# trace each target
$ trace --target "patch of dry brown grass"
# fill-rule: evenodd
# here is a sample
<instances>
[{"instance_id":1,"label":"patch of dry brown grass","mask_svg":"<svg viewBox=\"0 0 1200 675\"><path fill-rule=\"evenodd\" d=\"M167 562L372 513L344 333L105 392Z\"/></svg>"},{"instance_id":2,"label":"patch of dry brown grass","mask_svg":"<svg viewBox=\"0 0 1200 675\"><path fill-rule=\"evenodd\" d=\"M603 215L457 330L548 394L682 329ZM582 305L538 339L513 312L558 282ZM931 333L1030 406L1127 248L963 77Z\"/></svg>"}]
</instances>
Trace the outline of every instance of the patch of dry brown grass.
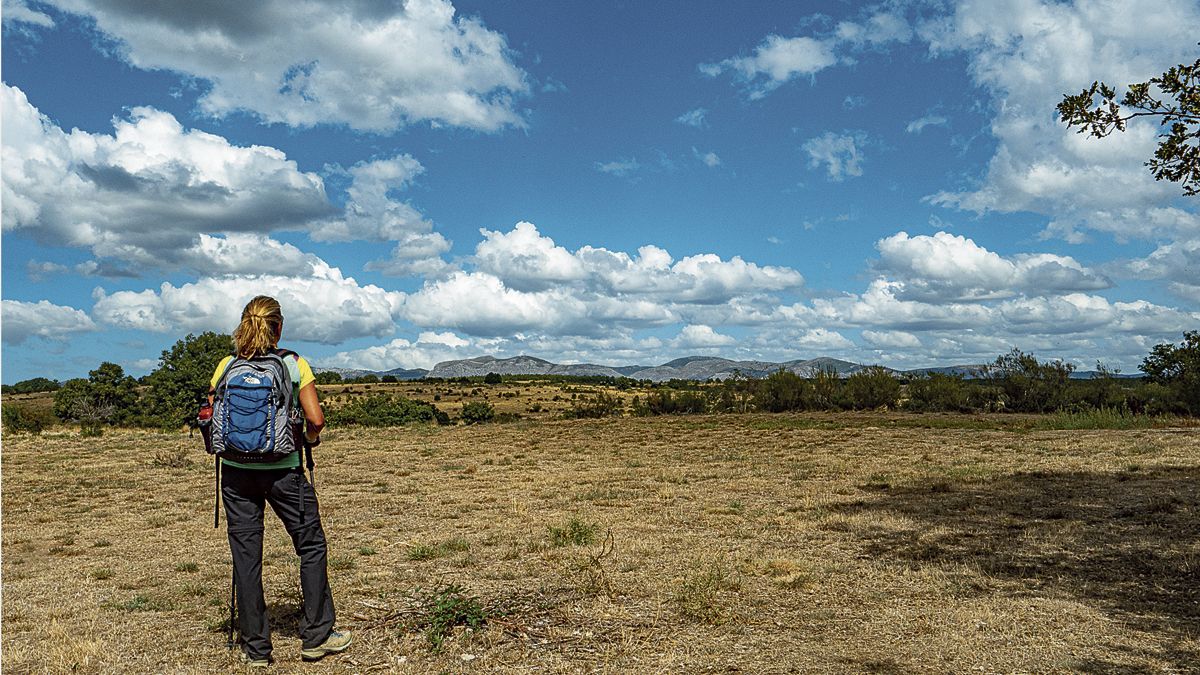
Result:
<instances>
[{"instance_id":1,"label":"patch of dry brown grass","mask_svg":"<svg viewBox=\"0 0 1200 675\"><path fill-rule=\"evenodd\" d=\"M543 417L514 424L381 430L333 429L318 451L318 491L330 545L332 581L342 627L355 631L355 645L348 653L303 668L304 672L570 671L924 671L1185 670L1200 660L1200 435L1195 430L1073 431L914 429L860 416L735 416L558 421ZM9 672L212 672L237 670L235 656L223 648L230 564L224 533L211 528L212 468L196 445L189 462L177 452L184 435L114 430L95 440L57 429L39 437L7 435L3 455L3 664ZM297 560L279 523L269 516L263 568L280 672L299 670ZM458 583L487 608L490 620L481 631L454 630L437 653L414 623L420 591ZM570 545L555 545L552 528L568 530L593 532Z\"/></svg>"}]
</instances>

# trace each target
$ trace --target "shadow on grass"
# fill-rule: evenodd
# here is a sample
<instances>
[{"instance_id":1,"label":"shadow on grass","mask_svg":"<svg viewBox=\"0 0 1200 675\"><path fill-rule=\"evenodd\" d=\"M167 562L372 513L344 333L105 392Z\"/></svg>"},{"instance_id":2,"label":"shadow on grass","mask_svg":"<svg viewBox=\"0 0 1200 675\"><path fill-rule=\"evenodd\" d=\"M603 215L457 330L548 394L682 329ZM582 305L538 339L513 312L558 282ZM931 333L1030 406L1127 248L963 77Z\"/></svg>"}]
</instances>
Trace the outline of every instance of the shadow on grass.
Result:
<instances>
[{"instance_id":1,"label":"shadow on grass","mask_svg":"<svg viewBox=\"0 0 1200 675\"><path fill-rule=\"evenodd\" d=\"M1039 596L1072 598L1102 609L1130 627L1160 636L1159 658L1190 668L1200 662L1200 653L1180 642L1200 624L1200 468L1188 467L1118 473L1065 472L1023 472L986 482L937 483L924 486L876 488L874 496L840 507L842 513L892 513L920 522L919 532L874 531L858 533L871 555L897 559L916 567L934 564L969 564L996 579L1018 582ZM1120 671L1138 667L1117 663L1082 661L1075 666L1087 671Z\"/></svg>"},{"instance_id":2,"label":"shadow on grass","mask_svg":"<svg viewBox=\"0 0 1200 675\"><path fill-rule=\"evenodd\" d=\"M300 623L303 612L302 604L300 599L289 599L267 603L267 609L272 635L285 635L291 637L300 637Z\"/></svg>"}]
</instances>

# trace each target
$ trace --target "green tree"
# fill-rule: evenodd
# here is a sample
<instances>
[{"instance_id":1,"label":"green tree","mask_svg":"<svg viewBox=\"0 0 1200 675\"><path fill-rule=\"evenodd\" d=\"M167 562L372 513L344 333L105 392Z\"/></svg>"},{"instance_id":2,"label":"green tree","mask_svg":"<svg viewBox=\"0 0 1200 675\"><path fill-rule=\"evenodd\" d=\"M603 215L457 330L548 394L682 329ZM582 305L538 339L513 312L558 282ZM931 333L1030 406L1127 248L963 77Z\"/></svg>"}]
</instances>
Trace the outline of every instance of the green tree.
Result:
<instances>
[{"instance_id":1,"label":"green tree","mask_svg":"<svg viewBox=\"0 0 1200 675\"><path fill-rule=\"evenodd\" d=\"M754 403L757 409L768 412L779 412L804 410L811 407L813 395L811 384L795 373L782 368L759 382L754 395Z\"/></svg>"},{"instance_id":2,"label":"green tree","mask_svg":"<svg viewBox=\"0 0 1200 675\"><path fill-rule=\"evenodd\" d=\"M995 362L985 368L985 376L1001 389L1006 409L1015 412L1045 412L1061 409L1067 403L1069 379L1075 365L1057 361L1041 363L1032 355L1015 348L1008 353L997 358Z\"/></svg>"},{"instance_id":3,"label":"green tree","mask_svg":"<svg viewBox=\"0 0 1200 675\"><path fill-rule=\"evenodd\" d=\"M1169 389L1177 400L1193 415L1200 415L1200 331L1186 331L1182 342L1177 346L1170 343L1159 344L1154 347L1150 355L1145 358L1139 368L1150 380Z\"/></svg>"},{"instance_id":4,"label":"green tree","mask_svg":"<svg viewBox=\"0 0 1200 675\"><path fill-rule=\"evenodd\" d=\"M888 369L878 365L873 365L851 374L847 379L845 385L845 395L851 405L857 409L874 409L882 407L895 408L901 392L901 385Z\"/></svg>"},{"instance_id":5,"label":"green tree","mask_svg":"<svg viewBox=\"0 0 1200 675\"><path fill-rule=\"evenodd\" d=\"M103 408L112 407L112 411L105 420L114 424L127 424L137 415L139 397L136 379L125 374L122 367L114 363L104 362L97 369L90 371L88 380L92 399L96 405Z\"/></svg>"},{"instance_id":6,"label":"green tree","mask_svg":"<svg viewBox=\"0 0 1200 675\"><path fill-rule=\"evenodd\" d=\"M147 387L143 399L144 416L142 421L146 424L169 429L177 429L185 425L195 426L198 407L207 395L214 370L221 359L232 354L232 341L230 335L211 332L205 332L198 335L189 334L161 353L159 365L147 378Z\"/></svg>"},{"instance_id":7,"label":"green tree","mask_svg":"<svg viewBox=\"0 0 1200 675\"><path fill-rule=\"evenodd\" d=\"M907 389L908 399L905 408L917 412L928 412L941 411L964 412L970 410L969 393L961 375L933 372L913 378L909 383Z\"/></svg>"},{"instance_id":8,"label":"green tree","mask_svg":"<svg viewBox=\"0 0 1200 675\"><path fill-rule=\"evenodd\" d=\"M315 382L320 385L333 384L337 384L342 382L342 378L339 373L330 371L325 371L323 372L315 373Z\"/></svg>"},{"instance_id":9,"label":"green tree","mask_svg":"<svg viewBox=\"0 0 1200 675\"><path fill-rule=\"evenodd\" d=\"M30 379L23 380L5 388L5 393L18 393L16 394L55 391L61 387L60 382L43 377L38 377Z\"/></svg>"},{"instance_id":10,"label":"green tree","mask_svg":"<svg viewBox=\"0 0 1200 675\"><path fill-rule=\"evenodd\" d=\"M121 366L110 362L105 362L90 372L87 379L78 378L69 380L56 392L54 402L54 413L59 419L80 421L91 435L99 435L100 424L125 424L134 420L138 407L137 380L125 374Z\"/></svg>"},{"instance_id":11,"label":"green tree","mask_svg":"<svg viewBox=\"0 0 1200 675\"><path fill-rule=\"evenodd\" d=\"M1146 162L1156 180L1168 180L1180 183L1184 194L1190 196L1200 194L1200 58L1193 63L1173 66L1159 76L1145 82L1130 84L1119 104L1115 88L1098 81L1075 95L1065 95L1057 107L1061 119L1069 127L1079 127L1078 131L1101 139L1115 131L1125 131L1129 120L1139 117L1155 117L1166 131L1160 134L1160 141L1153 158ZM1151 85L1159 92L1151 93Z\"/></svg>"},{"instance_id":12,"label":"green tree","mask_svg":"<svg viewBox=\"0 0 1200 675\"><path fill-rule=\"evenodd\" d=\"M490 385L499 384L502 382L502 378L500 374L494 372L490 372L485 375L484 379L484 383Z\"/></svg>"},{"instance_id":13,"label":"green tree","mask_svg":"<svg viewBox=\"0 0 1200 675\"><path fill-rule=\"evenodd\" d=\"M77 401L90 399L90 388L87 378L74 378L64 382L56 392L54 398L53 412L58 419L65 421L74 420L73 410L77 405Z\"/></svg>"}]
</instances>

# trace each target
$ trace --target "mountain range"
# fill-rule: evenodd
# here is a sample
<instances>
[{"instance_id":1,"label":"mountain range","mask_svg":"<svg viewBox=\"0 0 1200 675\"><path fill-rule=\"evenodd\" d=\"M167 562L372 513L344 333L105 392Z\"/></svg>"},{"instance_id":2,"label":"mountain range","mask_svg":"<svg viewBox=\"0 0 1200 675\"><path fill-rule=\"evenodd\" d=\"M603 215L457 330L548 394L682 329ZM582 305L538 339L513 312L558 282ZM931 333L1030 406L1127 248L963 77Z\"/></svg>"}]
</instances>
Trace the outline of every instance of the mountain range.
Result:
<instances>
[{"instance_id":1,"label":"mountain range","mask_svg":"<svg viewBox=\"0 0 1200 675\"><path fill-rule=\"evenodd\" d=\"M674 379L700 380L727 379L737 373L749 377L760 378L784 368L803 377L811 377L823 370L832 370L842 377L846 377L868 366L828 357L780 362L756 361L739 361L716 357L694 356L679 358L657 366L632 365L624 366L608 366L592 364L558 364L542 359L525 355L502 359L486 355L472 358L447 361L436 364L433 369L397 369L382 371L330 368L316 368L316 372L335 372L346 378L372 374L381 377L390 375L400 380L431 378L477 377L493 373L504 375L548 375L626 377L659 382ZM899 375L916 375L934 372L970 376L981 369L983 365L963 365L937 368L925 368L902 371L889 369ZM1084 372L1076 376L1088 377Z\"/></svg>"}]
</instances>

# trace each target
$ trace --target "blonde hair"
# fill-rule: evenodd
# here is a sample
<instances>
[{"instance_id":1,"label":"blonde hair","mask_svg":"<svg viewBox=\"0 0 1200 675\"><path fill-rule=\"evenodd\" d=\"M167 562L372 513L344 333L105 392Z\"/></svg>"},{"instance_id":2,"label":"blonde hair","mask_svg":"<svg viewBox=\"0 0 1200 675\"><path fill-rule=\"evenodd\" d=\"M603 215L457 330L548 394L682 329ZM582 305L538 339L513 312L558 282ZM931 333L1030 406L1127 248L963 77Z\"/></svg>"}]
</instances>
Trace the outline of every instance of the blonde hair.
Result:
<instances>
[{"instance_id":1,"label":"blonde hair","mask_svg":"<svg viewBox=\"0 0 1200 675\"><path fill-rule=\"evenodd\" d=\"M240 323L233 333L233 339L237 355L242 358L248 358L266 353L277 346L282 329L283 317L279 303L273 298L261 295L252 299L243 310Z\"/></svg>"}]
</instances>

